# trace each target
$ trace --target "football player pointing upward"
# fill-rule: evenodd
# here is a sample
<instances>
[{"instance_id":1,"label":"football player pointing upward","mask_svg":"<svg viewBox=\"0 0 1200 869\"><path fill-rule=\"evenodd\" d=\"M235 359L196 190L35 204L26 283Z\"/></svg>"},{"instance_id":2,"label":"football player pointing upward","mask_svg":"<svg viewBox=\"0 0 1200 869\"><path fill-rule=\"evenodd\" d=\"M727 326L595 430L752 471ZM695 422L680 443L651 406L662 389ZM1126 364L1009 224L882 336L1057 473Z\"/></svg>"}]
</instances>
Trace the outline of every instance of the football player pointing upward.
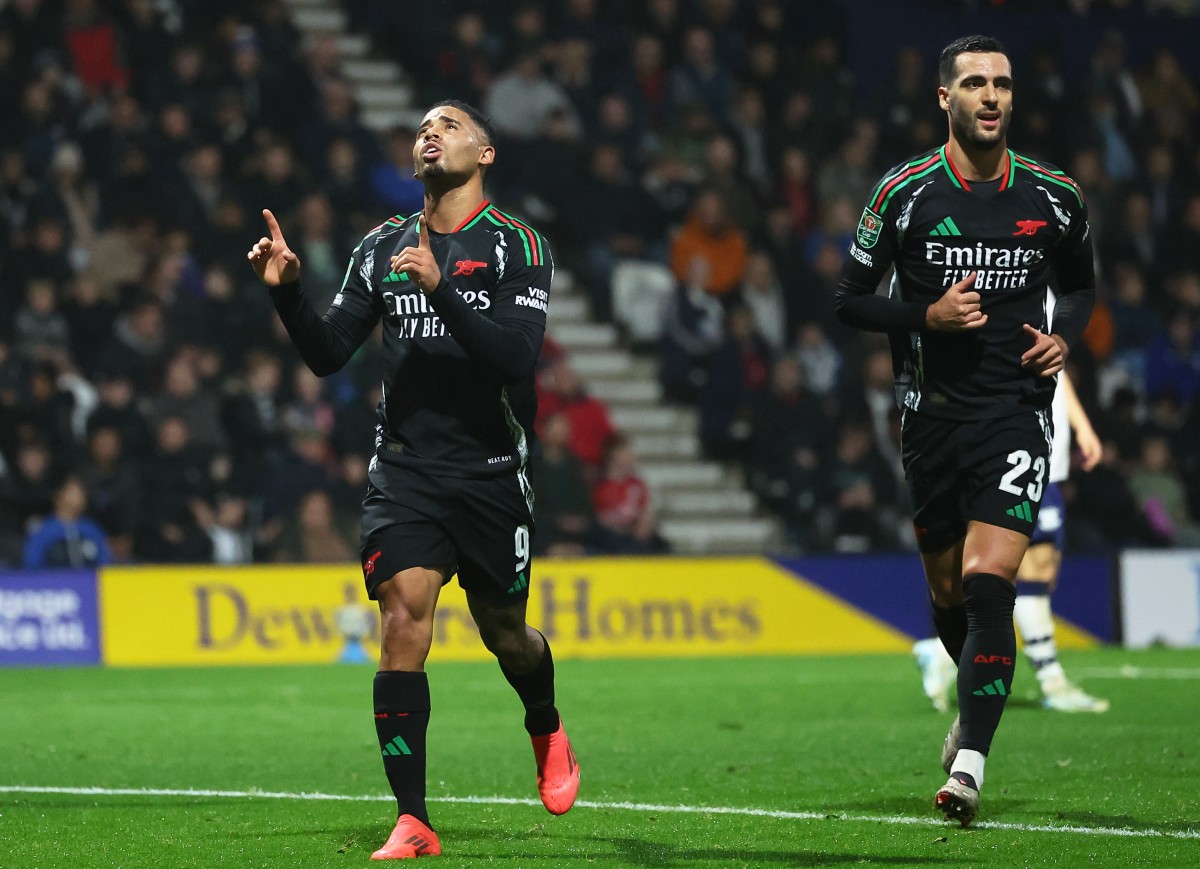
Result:
<instances>
[{"instance_id":1,"label":"football player pointing upward","mask_svg":"<svg viewBox=\"0 0 1200 869\"><path fill-rule=\"evenodd\" d=\"M423 118L413 148L415 175L426 186L423 213L390 219L369 233L354 251L341 288L328 312L318 318L300 289L300 265L270 211L263 211L269 231L247 254L303 359L320 376L340 370L380 321L384 323L384 384L362 521L362 563L368 594L380 603L383 645L374 685L374 716L385 772L397 800L397 826L374 860L437 855L442 847L428 817L425 800L425 748L431 701L424 666L432 644L434 613L441 588L457 573L482 639L525 706L525 725L533 744L540 797L548 810L560 815L572 807L579 784L579 771L555 705L553 658L546 638L526 623L533 497L526 475L536 410L533 373L542 342L553 269L549 247L531 227L491 206L483 194L483 175L496 156L490 126L473 106L451 100L434 106Z\"/></svg>"},{"instance_id":2,"label":"football player pointing upward","mask_svg":"<svg viewBox=\"0 0 1200 869\"><path fill-rule=\"evenodd\" d=\"M942 764L950 778L934 797L938 809L965 825L976 816L986 760L1011 686L1016 652L1013 618L1016 575L1034 529L1049 467L1052 424L1049 411L1057 373L1087 324L1094 301L1094 274L1086 207L1076 183L1052 166L1023 157L1007 147L1006 134L1013 106L1013 73L1004 49L995 39L975 35L952 42L940 55L938 101L948 120L948 143L888 171L870 196L843 271L835 305L841 320L852 327L889 334L896 369L897 397L903 410L902 456L915 510L914 522L939 637L958 667L957 688L960 716L945 741ZM1051 324L1045 303L1050 275L1057 277L1058 304ZM875 291L892 265L896 268L885 296Z\"/></svg>"}]
</instances>

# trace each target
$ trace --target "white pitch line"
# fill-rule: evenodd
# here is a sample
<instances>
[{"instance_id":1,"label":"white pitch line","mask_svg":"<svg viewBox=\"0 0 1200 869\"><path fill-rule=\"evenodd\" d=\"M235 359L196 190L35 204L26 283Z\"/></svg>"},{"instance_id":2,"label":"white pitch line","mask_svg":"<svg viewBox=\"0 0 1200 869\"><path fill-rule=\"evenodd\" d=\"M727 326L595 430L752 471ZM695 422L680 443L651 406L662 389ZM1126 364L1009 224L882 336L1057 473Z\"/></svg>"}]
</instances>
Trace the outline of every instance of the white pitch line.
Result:
<instances>
[{"instance_id":1,"label":"white pitch line","mask_svg":"<svg viewBox=\"0 0 1200 869\"><path fill-rule=\"evenodd\" d=\"M579 800L574 805L584 808L670 814L712 814L792 820L816 820L887 824L909 826L948 827L945 822L930 818L894 815L854 815L843 813L774 810L725 806L666 805L629 802L606 802ZM185 789L70 787L0 785L0 793L49 794L87 796L161 796L354 802L389 802L395 800L393 796L278 792L253 790L241 791ZM1200 840L1200 830L1170 831L1150 829L1138 830L1122 827L1103 827L1068 825L1045 825L984 821L973 825L978 828L1007 831L1060 833L1131 838L1152 838ZM442 797L430 796L426 801L437 803L540 806L540 801L529 798L490 796Z\"/></svg>"}]
</instances>

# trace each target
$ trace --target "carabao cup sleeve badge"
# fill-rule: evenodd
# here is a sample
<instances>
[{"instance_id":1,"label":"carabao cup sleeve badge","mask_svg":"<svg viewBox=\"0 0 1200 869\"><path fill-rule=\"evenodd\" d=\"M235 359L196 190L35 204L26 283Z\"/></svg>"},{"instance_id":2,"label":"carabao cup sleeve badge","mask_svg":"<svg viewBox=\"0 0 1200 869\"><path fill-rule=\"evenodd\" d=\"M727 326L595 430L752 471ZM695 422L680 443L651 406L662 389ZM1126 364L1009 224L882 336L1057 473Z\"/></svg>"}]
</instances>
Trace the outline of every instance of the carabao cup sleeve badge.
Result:
<instances>
[{"instance_id":1,"label":"carabao cup sleeve badge","mask_svg":"<svg viewBox=\"0 0 1200 869\"><path fill-rule=\"evenodd\" d=\"M877 243L882 226L882 218L870 209L865 208L858 226L856 236L858 245L862 248L869 249Z\"/></svg>"}]
</instances>

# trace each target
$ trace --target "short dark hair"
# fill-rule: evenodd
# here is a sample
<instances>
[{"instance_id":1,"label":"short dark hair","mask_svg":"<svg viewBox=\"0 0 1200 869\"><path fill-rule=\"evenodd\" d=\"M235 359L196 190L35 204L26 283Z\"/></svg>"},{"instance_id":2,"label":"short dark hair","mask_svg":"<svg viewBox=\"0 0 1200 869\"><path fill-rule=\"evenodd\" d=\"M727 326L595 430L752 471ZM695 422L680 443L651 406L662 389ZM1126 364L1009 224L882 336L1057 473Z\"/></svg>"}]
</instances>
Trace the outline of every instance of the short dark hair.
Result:
<instances>
[{"instance_id":1,"label":"short dark hair","mask_svg":"<svg viewBox=\"0 0 1200 869\"><path fill-rule=\"evenodd\" d=\"M944 48L940 56L939 65L939 84L944 87L952 82L955 75L957 57L964 53L997 53L1007 55L1007 51L999 40L992 37L981 35L971 35L956 39Z\"/></svg>"},{"instance_id":2,"label":"short dark hair","mask_svg":"<svg viewBox=\"0 0 1200 869\"><path fill-rule=\"evenodd\" d=\"M494 145L496 137L495 131L490 121L478 108L464 101L453 99L439 101L431 105L426 114L436 108L443 106L453 107L465 113L485 137L485 144Z\"/></svg>"}]
</instances>

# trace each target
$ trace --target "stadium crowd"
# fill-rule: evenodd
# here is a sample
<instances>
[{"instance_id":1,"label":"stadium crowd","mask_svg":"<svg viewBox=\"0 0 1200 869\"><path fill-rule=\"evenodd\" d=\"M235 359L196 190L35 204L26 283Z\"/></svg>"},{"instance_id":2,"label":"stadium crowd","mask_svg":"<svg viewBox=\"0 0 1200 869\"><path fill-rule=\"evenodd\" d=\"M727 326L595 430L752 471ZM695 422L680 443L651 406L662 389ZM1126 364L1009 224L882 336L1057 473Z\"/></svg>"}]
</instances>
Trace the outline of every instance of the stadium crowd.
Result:
<instances>
[{"instance_id":1,"label":"stadium crowd","mask_svg":"<svg viewBox=\"0 0 1200 869\"><path fill-rule=\"evenodd\" d=\"M356 241L387 216L421 208L421 187L411 177L411 129L376 134L362 122L333 37L303 38L282 0L10 0L0 11L0 287L0 566L145 562L353 561L370 444L362 442L379 399L378 344L367 344L343 371L322 381L303 368L244 259L267 206L280 215L318 305L331 300ZM933 59L902 43L874 91L864 93L843 58L847 39L832 3L816 18L778 0L678 0L420 4L344 0L352 25L405 69L419 107L452 96L480 105L496 125L504 158L487 177L489 198L535 223L586 291L595 318L623 322L613 302L614 272L630 259L656 265L672 277L650 340L631 335L640 351L657 354L667 399L697 407L705 453L743 467L749 487L787 522L790 545L808 551L856 551L910 546L887 341L838 327L832 316L833 288L870 187L887 167L945 140ZM1067 484L1069 547L1200 544L1200 83L1168 48L1134 65L1115 30L1096 45L1087 71L1064 71L1051 43L1013 58L1025 72L1010 139L1017 150L1066 169L1086 191L1099 255L1100 303L1069 370L1106 446L1102 465ZM547 460L535 467L542 552L656 552L665 549L631 445L580 381L551 331L542 357L540 429Z\"/></svg>"}]
</instances>

